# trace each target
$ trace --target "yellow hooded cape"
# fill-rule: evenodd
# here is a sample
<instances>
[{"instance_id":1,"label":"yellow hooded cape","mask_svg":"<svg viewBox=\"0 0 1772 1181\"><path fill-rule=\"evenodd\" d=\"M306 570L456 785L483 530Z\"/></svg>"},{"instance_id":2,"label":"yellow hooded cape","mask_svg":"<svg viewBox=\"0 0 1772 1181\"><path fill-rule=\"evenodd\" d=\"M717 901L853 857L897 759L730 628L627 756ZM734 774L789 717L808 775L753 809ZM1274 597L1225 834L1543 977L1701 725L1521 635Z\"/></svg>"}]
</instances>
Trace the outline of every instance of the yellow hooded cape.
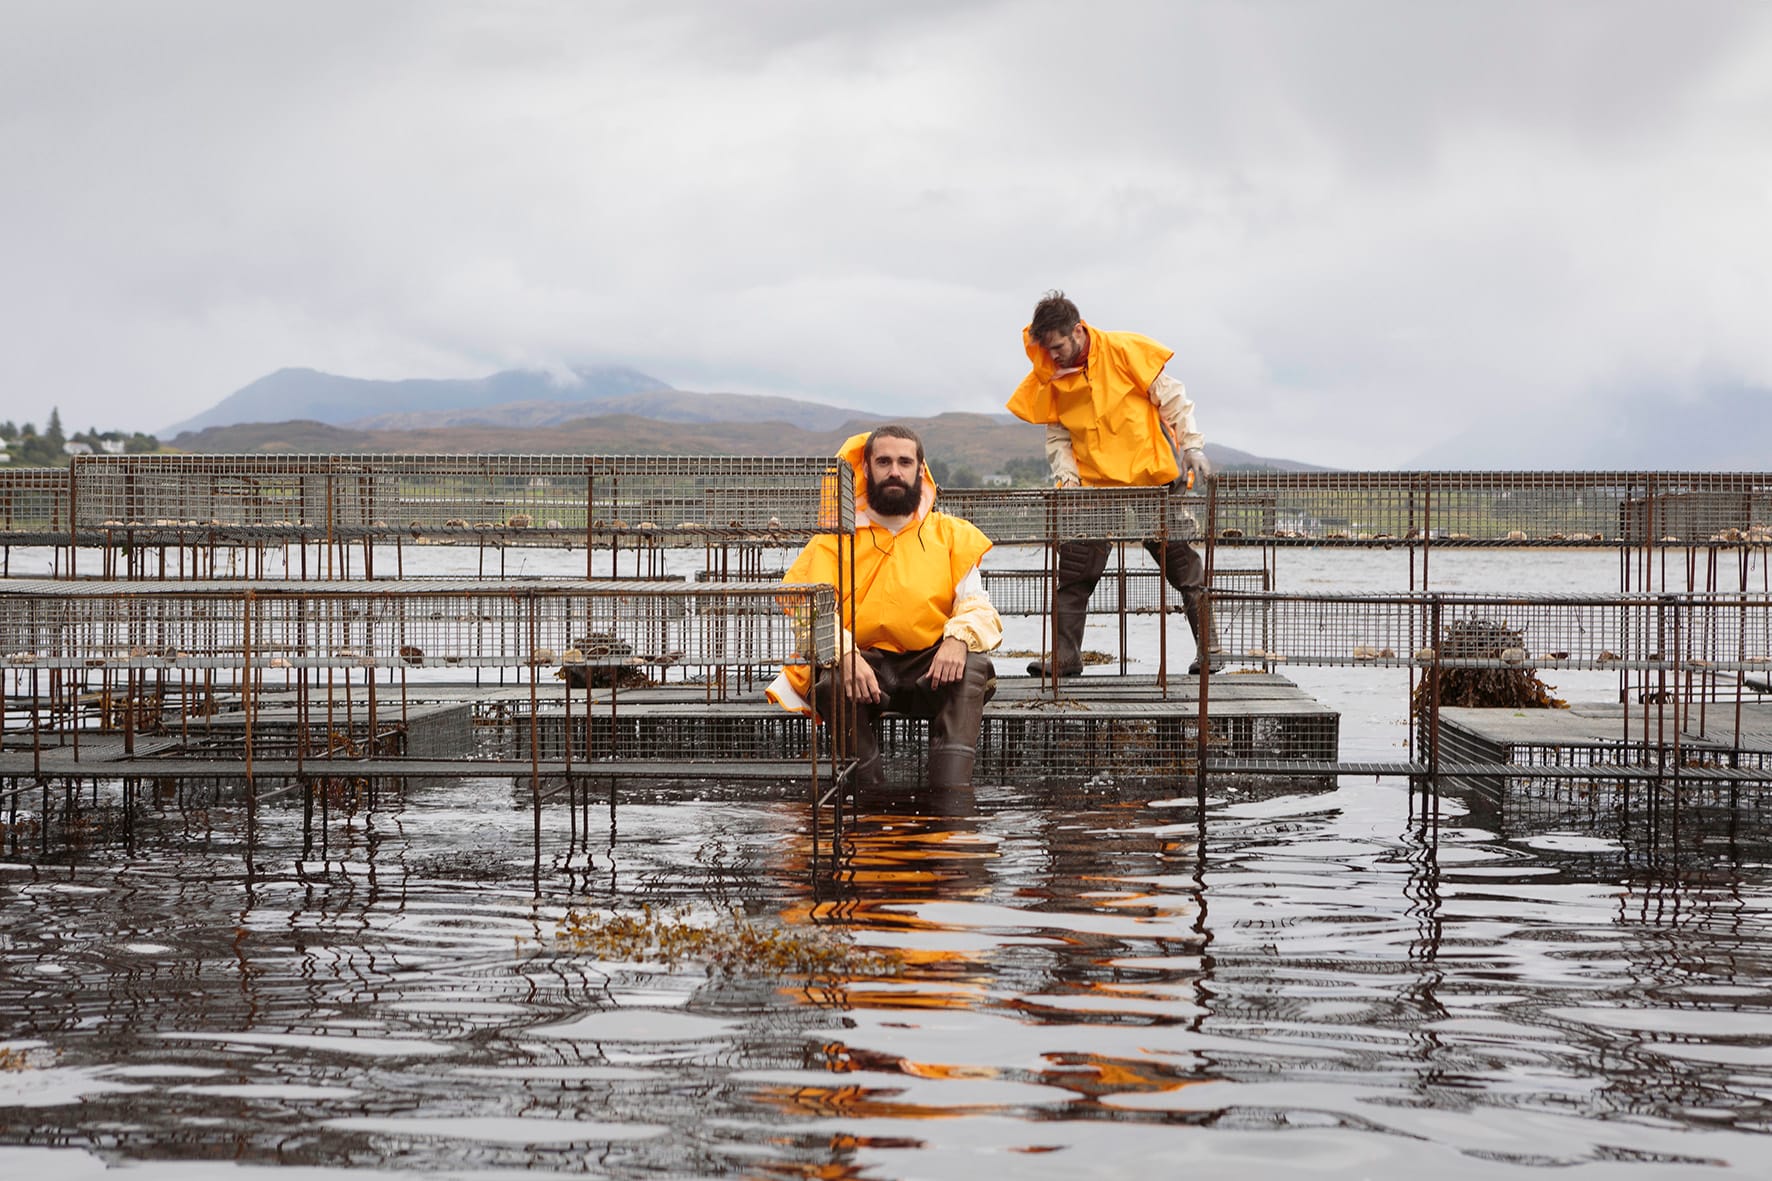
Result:
<instances>
[{"instance_id":1,"label":"yellow hooded cape","mask_svg":"<svg viewBox=\"0 0 1772 1181\"><path fill-rule=\"evenodd\" d=\"M909 522L896 534L873 521L866 497L867 473L864 455L867 433L850 436L837 453L854 468L856 516L853 570L848 569L847 537L821 533L809 542L782 579L785 584L825 583L838 589L843 652L851 646L897 652L920 651L950 634L960 637L972 651L987 651L1001 642L1001 621L987 598L956 600L956 589L993 545L972 523L932 510L936 489L926 464L922 470L922 500ZM812 672L804 665L786 666L767 692L771 700L789 710L809 711ZM839 572L848 573L850 586L840 585ZM853 595L853 635L848 633Z\"/></svg>"},{"instance_id":2,"label":"yellow hooded cape","mask_svg":"<svg viewBox=\"0 0 1772 1181\"><path fill-rule=\"evenodd\" d=\"M1180 474L1173 447L1147 391L1174 353L1156 341L1135 333L1098 331L1084 323L1090 343L1085 367L1059 376L1045 350L1024 327L1024 347L1033 367L1006 404L1015 416L1031 423L1064 426L1070 434L1081 482L1086 486L1153 486L1168 483Z\"/></svg>"}]
</instances>

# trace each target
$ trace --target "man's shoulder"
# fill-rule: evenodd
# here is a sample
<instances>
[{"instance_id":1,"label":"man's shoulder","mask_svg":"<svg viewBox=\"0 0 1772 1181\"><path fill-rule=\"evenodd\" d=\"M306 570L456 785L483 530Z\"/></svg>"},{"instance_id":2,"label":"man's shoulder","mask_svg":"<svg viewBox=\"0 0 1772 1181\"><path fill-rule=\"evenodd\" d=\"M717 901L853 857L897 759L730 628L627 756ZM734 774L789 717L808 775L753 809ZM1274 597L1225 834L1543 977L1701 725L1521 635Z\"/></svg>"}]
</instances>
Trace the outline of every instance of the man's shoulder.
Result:
<instances>
[{"instance_id":1,"label":"man's shoulder","mask_svg":"<svg viewBox=\"0 0 1772 1181\"><path fill-rule=\"evenodd\" d=\"M933 523L949 538L975 538L988 540L980 529L965 518L956 515L945 513L937 509L930 512L928 520Z\"/></svg>"},{"instance_id":2,"label":"man's shoulder","mask_svg":"<svg viewBox=\"0 0 1772 1181\"><path fill-rule=\"evenodd\" d=\"M1148 352L1153 351L1173 355L1173 351L1155 339L1139 333L1122 331L1098 330L1104 341L1113 349L1120 352Z\"/></svg>"}]
</instances>

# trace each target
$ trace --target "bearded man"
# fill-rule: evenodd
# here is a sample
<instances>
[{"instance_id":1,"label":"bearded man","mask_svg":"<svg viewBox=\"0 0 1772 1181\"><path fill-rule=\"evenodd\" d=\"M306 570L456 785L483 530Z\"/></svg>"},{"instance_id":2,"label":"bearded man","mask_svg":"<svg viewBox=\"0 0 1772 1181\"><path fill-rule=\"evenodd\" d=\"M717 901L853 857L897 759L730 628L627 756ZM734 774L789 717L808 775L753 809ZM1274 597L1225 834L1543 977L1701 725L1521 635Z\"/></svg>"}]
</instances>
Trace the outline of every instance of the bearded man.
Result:
<instances>
[{"instance_id":1,"label":"bearded man","mask_svg":"<svg viewBox=\"0 0 1772 1181\"><path fill-rule=\"evenodd\" d=\"M841 595L838 676L821 676L812 703L810 669L788 666L769 688L769 698L786 708L829 718L840 690L850 705L850 748L857 760L851 783L862 788L883 782L877 724L884 710L930 720L927 786L938 789L970 786L983 707L995 690L995 668L984 654L1000 644L1003 626L983 584L978 565L992 543L970 522L932 510L936 489L924 463L923 445L914 431L899 425L884 425L869 434L852 436L837 453L856 471L856 522L851 586L839 586L839 548L849 540L830 533L813 537L786 573L785 583L826 583Z\"/></svg>"}]
</instances>

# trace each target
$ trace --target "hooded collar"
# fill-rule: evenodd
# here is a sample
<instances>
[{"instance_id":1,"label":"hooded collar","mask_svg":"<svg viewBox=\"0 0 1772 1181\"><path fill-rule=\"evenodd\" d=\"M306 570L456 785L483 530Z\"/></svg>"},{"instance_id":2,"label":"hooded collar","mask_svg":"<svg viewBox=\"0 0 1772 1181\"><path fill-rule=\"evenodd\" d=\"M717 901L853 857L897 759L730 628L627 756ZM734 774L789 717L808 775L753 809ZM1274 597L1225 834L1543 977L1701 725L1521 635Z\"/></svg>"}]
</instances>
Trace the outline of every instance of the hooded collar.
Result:
<instances>
[{"instance_id":1,"label":"hooded collar","mask_svg":"<svg viewBox=\"0 0 1772 1181\"><path fill-rule=\"evenodd\" d=\"M1053 398L1056 390L1072 395L1080 391L1088 396L1094 415L1099 419L1106 413L1109 391L1104 376L1104 357L1106 350L1102 333L1080 320L1088 336L1089 348L1082 366L1060 369L1055 366L1045 348L1034 340L1028 328L1023 328L1024 348L1032 365L1032 371L1010 402L1010 409L1026 420L1056 422L1059 416ZM1025 397L1033 400L1019 408L1017 402Z\"/></svg>"},{"instance_id":2,"label":"hooded collar","mask_svg":"<svg viewBox=\"0 0 1772 1181\"><path fill-rule=\"evenodd\" d=\"M1023 326L1024 349L1031 363L1034 375L1043 383L1078 372L1082 372L1094 367L1100 354L1099 335L1085 320L1079 320L1086 332L1089 340L1089 347L1084 365L1061 369L1055 367L1047 350L1031 336L1030 326Z\"/></svg>"}]
</instances>

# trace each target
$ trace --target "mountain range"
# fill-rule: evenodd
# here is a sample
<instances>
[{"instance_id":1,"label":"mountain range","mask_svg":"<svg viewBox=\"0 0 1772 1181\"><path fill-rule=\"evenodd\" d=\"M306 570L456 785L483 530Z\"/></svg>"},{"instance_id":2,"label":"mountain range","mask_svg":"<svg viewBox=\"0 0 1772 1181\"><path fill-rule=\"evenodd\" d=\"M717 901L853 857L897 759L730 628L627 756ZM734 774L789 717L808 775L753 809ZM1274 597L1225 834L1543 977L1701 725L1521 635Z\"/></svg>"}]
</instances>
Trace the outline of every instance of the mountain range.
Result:
<instances>
[{"instance_id":1,"label":"mountain range","mask_svg":"<svg viewBox=\"0 0 1772 1181\"><path fill-rule=\"evenodd\" d=\"M1042 459L1041 434L1005 414L950 413L916 420L784 397L683 390L633 368L595 365L558 374L512 369L476 379L369 380L292 367L264 376L160 435L178 449L205 452L546 452L788 455L830 453L848 435L893 418L924 431L935 454L985 475L1016 459ZM1744 384L1716 383L1693 389L1645 381L1535 408L1530 419L1483 410L1461 432L1401 460L1409 470L1766 470L1766 440L1772 437L1772 392ZM1206 449L1219 469L1325 470L1309 463L1259 456L1212 441Z\"/></svg>"},{"instance_id":2,"label":"mountain range","mask_svg":"<svg viewBox=\"0 0 1772 1181\"><path fill-rule=\"evenodd\" d=\"M634 369L604 366L576 369L564 376L515 369L476 379L383 381L339 376L301 368L281 369L238 390L210 409L170 427L161 437L180 450L217 454L264 452L325 453L364 452L829 455L850 435L887 421L904 422L931 442L932 457L986 475L1019 458L1043 463L1042 433L1006 414L949 413L923 418L882 415L819 403L772 396L684 391ZM1311 465L1262 457L1210 442L1207 453L1217 466L1316 471Z\"/></svg>"},{"instance_id":3,"label":"mountain range","mask_svg":"<svg viewBox=\"0 0 1772 1181\"><path fill-rule=\"evenodd\" d=\"M284 368L248 384L204 412L169 427L161 437L244 423L307 420L368 431L394 431L436 427L541 427L589 416L632 414L669 422L701 423L775 419L828 430L857 415L854 410L780 397L683 391L645 373L616 365L576 368L562 375L530 370L506 370L482 378L378 380L340 376L304 368Z\"/></svg>"}]
</instances>

